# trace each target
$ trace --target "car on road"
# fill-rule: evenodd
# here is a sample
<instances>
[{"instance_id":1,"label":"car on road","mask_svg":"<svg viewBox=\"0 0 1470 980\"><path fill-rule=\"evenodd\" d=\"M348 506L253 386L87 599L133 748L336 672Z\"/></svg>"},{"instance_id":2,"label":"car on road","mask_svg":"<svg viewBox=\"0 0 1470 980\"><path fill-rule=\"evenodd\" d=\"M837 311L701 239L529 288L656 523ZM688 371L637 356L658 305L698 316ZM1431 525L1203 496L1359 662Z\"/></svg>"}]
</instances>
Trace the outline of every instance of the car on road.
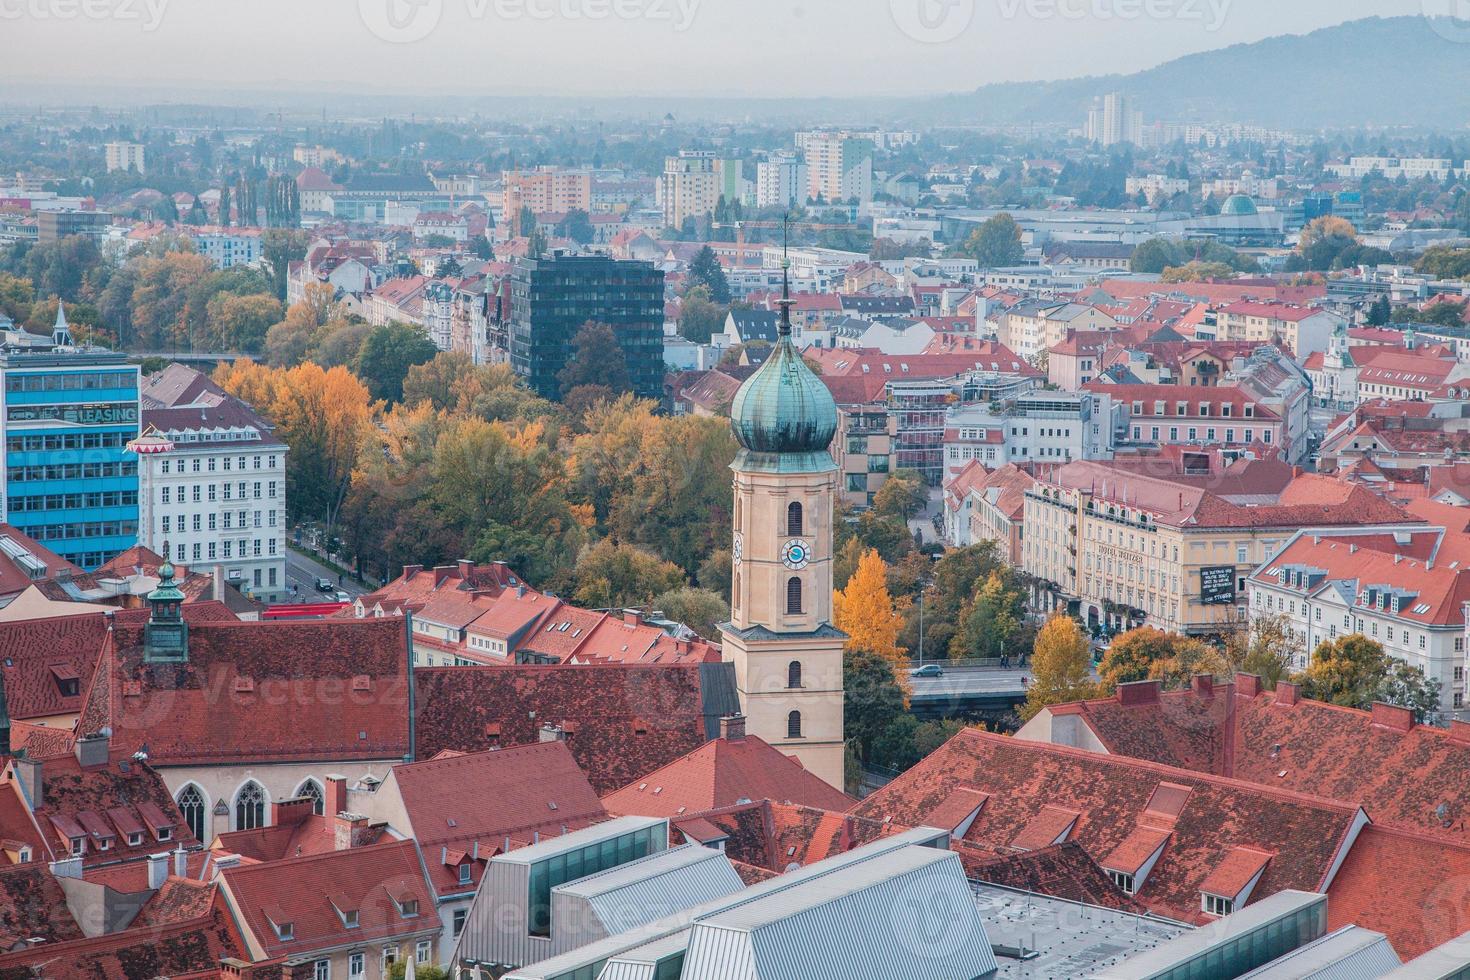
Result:
<instances>
[{"instance_id":1,"label":"car on road","mask_svg":"<svg viewBox=\"0 0 1470 980\"><path fill-rule=\"evenodd\" d=\"M930 663L910 671L910 676L915 677L938 677L943 675L943 668L938 664Z\"/></svg>"},{"instance_id":2,"label":"car on road","mask_svg":"<svg viewBox=\"0 0 1470 980\"><path fill-rule=\"evenodd\" d=\"M352 597L346 592L338 590L335 594L335 601L342 603L352 603Z\"/></svg>"},{"instance_id":3,"label":"car on road","mask_svg":"<svg viewBox=\"0 0 1470 980\"><path fill-rule=\"evenodd\" d=\"M318 577L316 580L316 588L319 592L328 593L332 593L336 591L336 587L328 578Z\"/></svg>"}]
</instances>

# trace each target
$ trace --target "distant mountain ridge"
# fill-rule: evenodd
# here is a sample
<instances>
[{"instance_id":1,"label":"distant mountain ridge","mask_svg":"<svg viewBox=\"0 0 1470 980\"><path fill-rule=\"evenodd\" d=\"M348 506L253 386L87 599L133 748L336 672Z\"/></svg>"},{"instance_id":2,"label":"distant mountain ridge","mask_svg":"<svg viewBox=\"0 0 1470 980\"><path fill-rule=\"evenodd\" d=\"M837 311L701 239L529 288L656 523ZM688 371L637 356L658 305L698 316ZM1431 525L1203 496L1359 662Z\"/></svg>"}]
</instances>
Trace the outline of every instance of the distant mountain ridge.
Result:
<instances>
[{"instance_id":1,"label":"distant mountain ridge","mask_svg":"<svg viewBox=\"0 0 1470 980\"><path fill-rule=\"evenodd\" d=\"M1282 129L1406 125L1461 129L1470 124L1470 23L1407 16L1363 19L1301 35L1285 35L1178 58L1155 68L1128 75L1098 76L1050 82L991 84L970 93L927 99L913 110L925 122L964 120L973 124L1081 124L1094 96L1117 90L1137 98L1148 123L1158 119L1177 122L1241 122Z\"/></svg>"}]
</instances>

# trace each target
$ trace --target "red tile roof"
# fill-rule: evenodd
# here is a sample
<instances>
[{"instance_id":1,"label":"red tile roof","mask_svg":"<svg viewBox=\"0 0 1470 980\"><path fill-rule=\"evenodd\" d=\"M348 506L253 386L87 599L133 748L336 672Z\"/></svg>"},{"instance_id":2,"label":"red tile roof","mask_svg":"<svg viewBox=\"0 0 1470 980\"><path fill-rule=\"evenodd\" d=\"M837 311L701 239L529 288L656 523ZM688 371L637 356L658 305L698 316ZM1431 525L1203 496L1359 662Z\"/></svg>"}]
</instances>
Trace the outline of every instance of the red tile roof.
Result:
<instances>
[{"instance_id":1,"label":"red tile roof","mask_svg":"<svg viewBox=\"0 0 1470 980\"><path fill-rule=\"evenodd\" d=\"M607 819L607 813L565 742L554 741L498 750L470 753L446 753L427 761L394 766L377 795L399 793L414 837L421 846L432 885L440 896L474 889L487 859L503 850L507 836L515 847L530 843L535 835L558 835ZM467 887L458 880L458 864L473 862L472 881Z\"/></svg>"},{"instance_id":2,"label":"red tile roof","mask_svg":"<svg viewBox=\"0 0 1470 980\"><path fill-rule=\"evenodd\" d=\"M586 665L429 668L416 670L418 758L430 758L445 748L467 752L539 742L543 725L562 726L572 755L600 794L614 790L702 745L717 714L706 706L701 678L707 665L690 663L663 665Z\"/></svg>"},{"instance_id":3,"label":"red tile roof","mask_svg":"<svg viewBox=\"0 0 1470 980\"><path fill-rule=\"evenodd\" d=\"M32 938L39 938L50 944L82 938L83 934L68 908L64 891L44 863L34 863L0 869L0 973L4 970L5 954Z\"/></svg>"},{"instance_id":4,"label":"red tile roof","mask_svg":"<svg viewBox=\"0 0 1470 980\"><path fill-rule=\"evenodd\" d=\"M951 849L959 853L968 878L1007 888L1036 893L1075 902L1136 914L1146 913L1146 908L1120 891L1104 871L1079 844L1069 842L1022 853L994 854L965 841L955 841Z\"/></svg>"},{"instance_id":5,"label":"red tile roof","mask_svg":"<svg viewBox=\"0 0 1470 980\"><path fill-rule=\"evenodd\" d=\"M763 799L843 812L856 801L804 769L800 763L751 734L738 739L717 739L605 796L603 801L609 812L618 815L663 816L673 817Z\"/></svg>"},{"instance_id":6,"label":"red tile roof","mask_svg":"<svg viewBox=\"0 0 1470 980\"><path fill-rule=\"evenodd\" d=\"M269 958L305 954L347 943L363 943L433 931L436 935L441 927L414 841L400 841L260 864L224 868L221 873L233 910ZM358 927L348 929L335 903L347 906L341 912L358 912ZM403 902L417 902L416 914L406 917L399 906ZM290 925L291 939L280 938L276 927Z\"/></svg>"},{"instance_id":7,"label":"red tile roof","mask_svg":"<svg viewBox=\"0 0 1470 980\"><path fill-rule=\"evenodd\" d=\"M352 621L195 623L188 631L188 662L161 666L144 663L143 625L119 621L108 654L103 657L78 725L84 733L111 727L114 743L134 752L146 746L153 764L185 765L202 763L392 759L408 755L406 640L402 619Z\"/></svg>"},{"instance_id":8,"label":"red tile roof","mask_svg":"<svg viewBox=\"0 0 1470 980\"><path fill-rule=\"evenodd\" d=\"M109 620L102 612L92 614L0 623L0 674L3 678L6 706L11 718L36 719L76 713L81 710L85 686L94 671L107 635ZM60 668L73 679L70 683L63 681L56 671Z\"/></svg>"},{"instance_id":9,"label":"red tile roof","mask_svg":"<svg viewBox=\"0 0 1470 980\"><path fill-rule=\"evenodd\" d=\"M72 836L86 837L84 864L109 864L196 842L161 777L150 766L129 757L130 753L113 751L107 764L83 768L71 754L41 760L43 789L41 805L34 807L34 818L54 859L67 856ZM26 826L0 828L0 836L25 838ZM129 832L144 831L138 844L129 844ZM13 761L5 771L5 779L13 781Z\"/></svg>"},{"instance_id":10,"label":"red tile roof","mask_svg":"<svg viewBox=\"0 0 1470 980\"><path fill-rule=\"evenodd\" d=\"M1271 691L1253 695L1254 678L1250 685L1215 683L1208 698L1192 690L1164 693L1156 700L1142 699L1126 706L1117 697L1052 708L1053 714L1078 714L1110 753L1248 781L1271 788L1328 797L1362 806L1375 823L1470 845L1470 790L1462 776L1470 769L1470 727L1456 723L1449 730L1419 725L1404 731L1375 722L1373 713L1301 699L1285 704Z\"/></svg>"},{"instance_id":11,"label":"red tile roof","mask_svg":"<svg viewBox=\"0 0 1470 980\"><path fill-rule=\"evenodd\" d=\"M1163 844L1161 855L1134 897L1151 910L1184 921L1200 921L1201 885L1241 846L1261 847L1278 853L1252 896L1261 898L1283 889L1319 890L1346 844L1360 811L1350 805L1121 757L1038 743L968 729L856 807L854 815L916 827L957 788L968 786L990 796L963 839L998 852L1007 847L1048 805L1082 813L1071 838L1102 866L1134 871ZM1153 801L1161 783L1190 788L1176 818L1166 819Z\"/></svg>"},{"instance_id":12,"label":"red tile roof","mask_svg":"<svg viewBox=\"0 0 1470 980\"><path fill-rule=\"evenodd\" d=\"M8 538L42 564L36 575L32 575L29 569L22 568L7 554L0 552L0 596L14 595L23 591L39 578L54 579L60 574L83 575L83 571L68 561L60 557L12 525L0 523L0 540Z\"/></svg>"},{"instance_id":13,"label":"red tile roof","mask_svg":"<svg viewBox=\"0 0 1470 980\"><path fill-rule=\"evenodd\" d=\"M0 977L11 980L40 975L59 978L94 978L98 980L152 980L159 977L216 977L222 958L237 958L244 954L244 944L225 910L215 905L206 916L169 925L132 928L115 933L52 944L46 944L0 957Z\"/></svg>"},{"instance_id":14,"label":"red tile roof","mask_svg":"<svg viewBox=\"0 0 1470 980\"><path fill-rule=\"evenodd\" d=\"M1400 956L1407 961L1470 930L1470 846L1427 838L1409 831L1374 825L1364 828L1328 890L1328 927L1333 930L1350 924L1385 933Z\"/></svg>"}]
</instances>

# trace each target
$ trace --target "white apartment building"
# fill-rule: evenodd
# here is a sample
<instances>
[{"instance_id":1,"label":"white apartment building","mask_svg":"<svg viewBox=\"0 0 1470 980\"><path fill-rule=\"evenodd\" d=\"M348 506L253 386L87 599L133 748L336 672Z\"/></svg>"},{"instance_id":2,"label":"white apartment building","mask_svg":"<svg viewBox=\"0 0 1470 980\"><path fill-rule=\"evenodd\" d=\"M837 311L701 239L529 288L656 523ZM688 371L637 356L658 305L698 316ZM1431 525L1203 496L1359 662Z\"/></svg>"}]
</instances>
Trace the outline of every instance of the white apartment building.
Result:
<instances>
[{"instance_id":1,"label":"white apartment building","mask_svg":"<svg viewBox=\"0 0 1470 980\"><path fill-rule=\"evenodd\" d=\"M854 199L861 205L871 203L873 193L872 163L874 146L869 140L849 138L835 133L809 137L804 144L808 176L807 194L810 199L820 198L830 203L846 202Z\"/></svg>"},{"instance_id":2,"label":"white apartment building","mask_svg":"<svg viewBox=\"0 0 1470 980\"><path fill-rule=\"evenodd\" d=\"M790 207L804 202L809 179L804 162L796 155L782 152L772 154L768 160L759 162L756 168L757 175L755 195L757 207Z\"/></svg>"},{"instance_id":3,"label":"white apartment building","mask_svg":"<svg viewBox=\"0 0 1470 980\"><path fill-rule=\"evenodd\" d=\"M1143 116L1129 97L1121 93L1113 92L1096 100L1088 115L1085 135L1087 139L1097 142L1106 147L1121 143L1130 143L1141 145L1143 141Z\"/></svg>"},{"instance_id":4,"label":"white apartment building","mask_svg":"<svg viewBox=\"0 0 1470 980\"><path fill-rule=\"evenodd\" d=\"M285 599L286 457L289 447L272 433L272 427L243 402L225 392L203 374L174 363L147 381L140 395L142 435L137 441L139 490L138 544L195 569L222 567L227 580L253 599L269 603Z\"/></svg>"},{"instance_id":5,"label":"white apartment building","mask_svg":"<svg viewBox=\"0 0 1470 980\"><path fill-rule=\"evenodd\" d=\"M1455 714L1464 708L1466 616L1463 606L1470 570L1453 561L1415 556L1439 555L1447 530L1413 524L1336 530L1300 530L1271 558L1255 570L1247 582L1250 617L1285 615L1295 640L1293 668L1304 670L1315 647L1343 636L1361 634L1381 644L1387 653L1423 670L1427 678L1438 683L1441 709Z\"/></svg>"},{"instance_id":6,"label":"white apartment building","mask_svg":"<svg viewBox=\"0 0 1470 980\"><path fill-rule=\"evenodd\" d=\"M665 168L659 179L656 190L657 202L662 210L665 227L680 229L686 219L700 220L713 212L720 199L721 175L714 152L684 150L675 157L666 158Z\"/></svg>"},{"instance_id":7,"label":"white apartment building","mask_svg":"<svg viewBox=\"0 0 1470 980\"><path fill-rule=\"evenodd\" d=\"M1407 158L1376 156L1351 157L1347 164L1329 164L1323 169L1339 177L1361 178L1377 172L1387 179L1395 180L1402 176L1410 181L1425 178L1442 181L1452 174L1459 176L1470 170L1470 161L1465 161L1464 168L1455 168L1452 160L1445 158Z\"/></svg>"},{"instance_id":8,"label":"white apartment building","mask_svg":"<svg viewBox=\"0 0 1470 980\"><path fill-rule=\"evenodd\" d=\"M1171 178L1161 174L1151 174L1146 176L1136 177L1128 177L1125 182L1125 192L1131 197L1143 192L1150 200L1162 197L1170 197L1190 191L1190 183L1188 179L1180 178Z\"/></svg>"},{"instance_id":9,"label":"white apartment building","mask_svg":"<svg viewBox=\"0 0 1470 980\"><path fill-rule=\"evenodd\" d=\"M119 141L104 144L106 168L109 172L116 171L136 170L140 174L145 173L145 149L142 143Z\"/></svg>"},{"instance_id":10,"label":"white apartment building","mask_svg":"<svg viewBox=\"0 0 1470 980\"><path fill-rule=\"evenodd\" d=\"M344 158L340 152L334 149L318 145L309 146L304 144L298 144L293 149L293 160L304 167L324 168L330 164L344 163Z\"/></svg>"},{"instance_id":11,"label":"white apartment building","mask_svg":"<svg viewBox=\"0 0 1470 980\"><path fill-rule=\"evenodd\" d=\"M262 257L262 233L260 228L207 226L193 227L181 224L180 230L191 238L198 253L208 259L216 268L225 269L237 266L252 266L258 264Z\"/></svg>"},{"instance_id":12,"label":"white apartment building","mask_svg":"<svg viewBox=\"0 0 1470 980\"><path fill-rule=\"evenodd\" d=\"M1043 463L1060 464L1077 460L1107 460L1113 458L1115 425L1112 398L1107 393L1035 391L1001 402L967 405L950 409L945 423L945 481L952 479L971 461L978 461L992 470L1009 463Z\"/></svg>"}]
</instances>

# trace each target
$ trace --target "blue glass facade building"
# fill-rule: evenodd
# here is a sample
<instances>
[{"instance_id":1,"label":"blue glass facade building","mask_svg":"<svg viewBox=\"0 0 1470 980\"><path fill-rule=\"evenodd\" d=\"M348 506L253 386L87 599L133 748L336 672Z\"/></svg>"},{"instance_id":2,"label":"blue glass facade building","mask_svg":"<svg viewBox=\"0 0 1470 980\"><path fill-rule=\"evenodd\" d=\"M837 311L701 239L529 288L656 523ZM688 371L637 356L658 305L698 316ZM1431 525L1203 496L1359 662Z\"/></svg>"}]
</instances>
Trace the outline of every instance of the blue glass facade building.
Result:
<instances>
[{"instance_id":1,"label":"blue glass facade building","mask_svg":"<svg viewBox=\"0 0 1470 980\"><path fill-rule=\"evenodd\" d=\"M3 498L0 509L3 519L60 556L89 571L136 544L139 514L137 457L126 448L139 435L139 369L120 354L98 349L63 346L50 350L0 350L0 427L3 431L6 460Z\"/></svg>"}]
</instances>

